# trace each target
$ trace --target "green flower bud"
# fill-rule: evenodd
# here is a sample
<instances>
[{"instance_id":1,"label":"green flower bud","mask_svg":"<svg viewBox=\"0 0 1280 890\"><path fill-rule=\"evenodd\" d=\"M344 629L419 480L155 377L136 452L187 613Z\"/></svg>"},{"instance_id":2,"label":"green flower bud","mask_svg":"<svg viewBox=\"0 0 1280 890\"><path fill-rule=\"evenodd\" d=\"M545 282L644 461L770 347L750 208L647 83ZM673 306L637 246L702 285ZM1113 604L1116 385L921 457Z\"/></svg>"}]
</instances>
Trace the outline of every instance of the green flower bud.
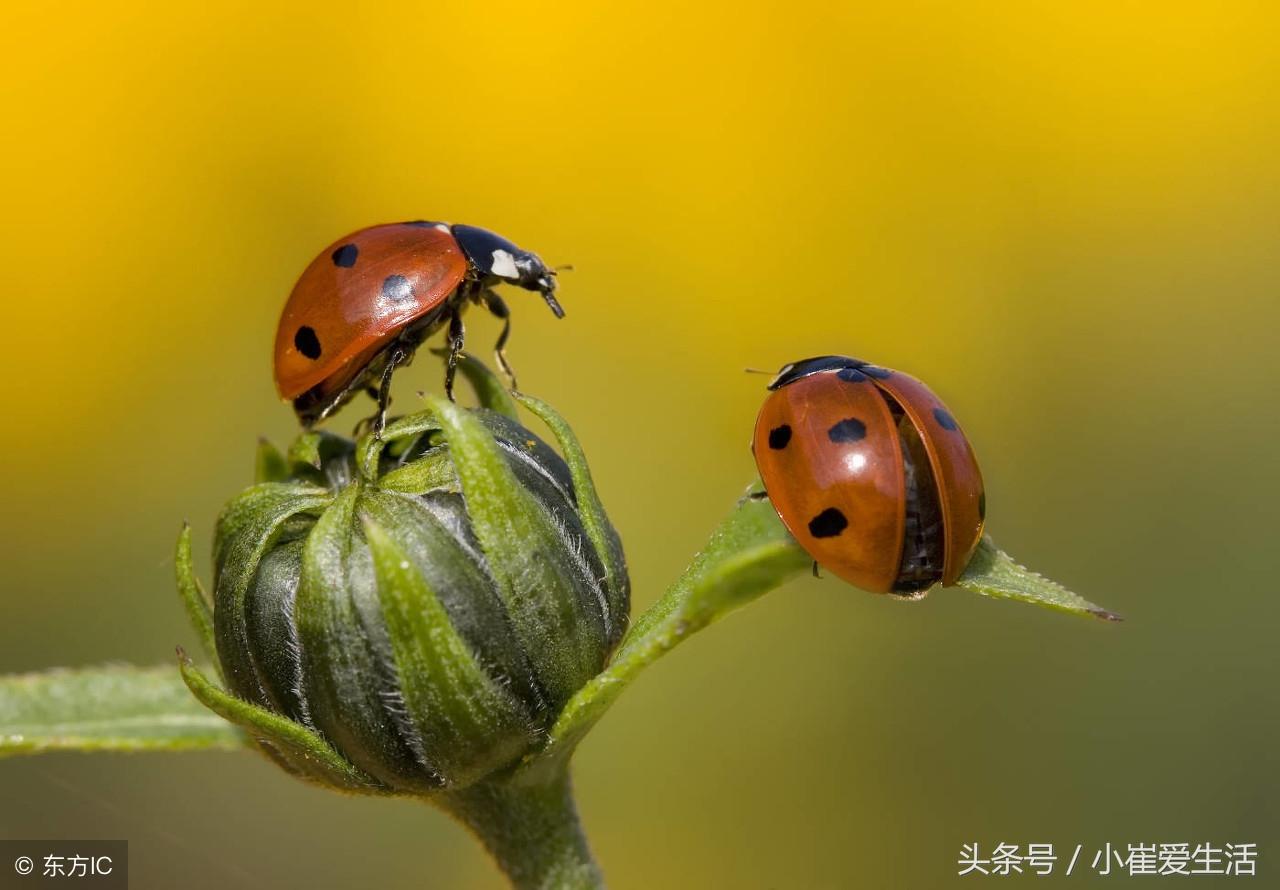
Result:
<instances>
[{"instance_id":1,"label":"green flower bud","mask_svg":"<svg viewBox=\"0 0 1280 890\"><path fill-rule=\"evenodd\" d=\"M563 457L514 419L514 407L505 394L489 408L464 409L444 400L429 399L429 411L393 422L378 440L369 435L356 442L325 434L305 433L286 456L264 444L258 460L259 482L229 503L216 524L212 624L199 618L205 605L189 568L189 533L179 543L179 578L189 611L212 638L226 693L186 663L183 672L197 698L247 729L271 757L294 774L348 791L418 795L462 789L537 750L565 702L601 669L627 626L629 585L620 541L599 504L580 449L567 425L544 403L518 397L551 428Z\"/></svg>"}]
</instances>

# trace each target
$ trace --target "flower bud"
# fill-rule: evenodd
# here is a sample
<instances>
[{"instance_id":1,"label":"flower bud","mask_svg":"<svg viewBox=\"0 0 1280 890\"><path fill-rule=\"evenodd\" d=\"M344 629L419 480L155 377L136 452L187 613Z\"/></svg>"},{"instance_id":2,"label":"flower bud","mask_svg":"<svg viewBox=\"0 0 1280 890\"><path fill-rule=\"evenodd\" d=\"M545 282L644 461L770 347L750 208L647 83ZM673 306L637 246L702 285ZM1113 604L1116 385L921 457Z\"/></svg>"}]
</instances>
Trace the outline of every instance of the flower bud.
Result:
<instances>
[{"instance_id":1,"label":"flower bud","mask_svg":"<svg viewBox=\"0 0 1280 890\"><path fill-rule=\"evenodd\" d=\"M603 667L627 622L629 586L620 540L602 511L579 447L567 425L545 404L521 396L523 403L551 427L564 458L512 417L487 408L465 409L445 400L429 399L429 411L393 422L378 439L368 435L356 443L327 434L305 433L286 458L265 445L259 459L260 481L229 503L217 522L211 636L229 696L187 664L183 672L200 700L244 726L277 762L303 777L349 790L417 795L466 787L533 752L567 700ZM196 586L180 543L180 583L191 609Z\"/></svg>"}]
</instances>

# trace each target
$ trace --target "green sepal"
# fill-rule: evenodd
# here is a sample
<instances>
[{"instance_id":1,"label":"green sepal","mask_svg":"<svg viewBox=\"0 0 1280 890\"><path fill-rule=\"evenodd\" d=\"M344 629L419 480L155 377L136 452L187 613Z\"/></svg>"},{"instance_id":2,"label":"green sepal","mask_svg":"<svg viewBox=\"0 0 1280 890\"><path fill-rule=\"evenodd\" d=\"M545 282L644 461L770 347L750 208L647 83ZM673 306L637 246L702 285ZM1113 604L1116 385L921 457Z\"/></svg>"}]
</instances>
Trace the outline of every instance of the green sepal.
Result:
<instances>
[{"instance_id":1,"label":"green sepal","mask_svg":"<svg viewBox=\"0 0 1280 890\"><path fill-rule=\"evenodd\" d=\"M428 405L441 422L460 480L472 527L504 599L510 618L553 703L564 702L602 666L607 626L611 618L601 590L600 601L588 604L573 573L581 568L570 563L574 556L546 509L519 482L489 430L477 416L442 398L427 397Z\"/></svg>"},{"instance_id":2,"label":"green sepal","mask_svg":"<svg viewBox=\"0 0 1280 890\"><path fill-rule=\"evenodd\" d=\"M453 628L471 652L476 653L486 672L526 706L526 712L546 721L547 702L532 665L507 614L506 608L474 540L469 534L459 541L457 529L466 522L466 509L461 493L436 492L420 497L368 487L358 503L359 515L373 519L383 530L392 535L398 548L404 551L449 616Z\"/></svg>"},{"instance_id":3,"label":"green sepal","mask_svg":"<svg viewBox=\"0 0 1280 890\"><path fill-rule=\"evenodd\" d=\"M364 516L364 531L371 551L379 596L391 643L405 705L432 764L448 788L461 788L516 760L535 740L532 719L509 690L494 683L455 629L447 612L405 550L371 517Z\"/></svg>"},{"instance_id":4,"label":"green sepal","mask_svg":"<svg viewBox=\"0 0 1280 890\"><path fill-rule=\"evenodd\" d=\"M377 484L380 489L416 495L437 491L449 491L456 492L460 490L456 473L445 452L441 452L440 459L435 460L424 457L413 460L399 467L388 471L378 479Z\"/></svg>"},{"instance_id":5,"label":"green sepal","mask_svg":"<svg viewBox=\"0 0 1280 890\"><path fill-rule=\"evenodd\" d=\"M175 565L177 586L188 618L199 639L204 656L216 664L217 658L212 608L204 589L194 572L191 551L191 527L184 523L175 551ZM221 665L218 669L221 676Z\"/></svg>"},{"instance_id":6,"label":"green sepal","mask_svg":"<svg viewBox=\"0 0 1280 890\"><path fill-rule=\"evenodd\" d=\"M180 648L178 653L181 676L193 695L210 710L245 730L258 741L274 747L297 774L326 786L367 794L389 794L389 790L342 758L323 738L300 724L231 695L218 687L198 670Z\"/></svg>"},{"instance_id":7,"label":"green sepal","mask_svg":"<svg viewBox=\"0 0 1280 890\"><path fill-rule=\"evenodd\" d=\"M308 431L299 435L291 445L287 453L288 468L287 477L290 481L307 483L322 487L328 487L334 484L336 478L344 478L349 474L344 468L341 473L337 472L341 464L350 461L353 444L350 439L325 431Z\"/></svg>"},{"instance_id":8,"label":"green sepal","mask_svg":"<svg viewBox=\"0 0 1280 890\"><path fill-rule=\"evenodd\" d=\"M410 448L423 435L432 433L440 429L439 421L429 412L419 412L414 414L401 417L387 424L380 437L369 433L359 439L356 445L356 466L361 478L370 482L378 481L382 470L383 452L402 442Z\"/></svg>"},{"instance_id":9,"label":"green sepal","mask_svg":"<svg viewBox=\"0 0 1280 890\"><path fill-rule=\"evenodd\" d=\"M526 394L516 394L515 398L546 425L555 438L571 475L579 514L585 530L605 570L604 586L609 594L614 612L621 611L625 620L629 596L629 579L620 537L609 521L594 484L583 449L566 420L547 403ZM616 633L620 635L627 625L624 619L615 623Z\"/></svg>"},{"instance_id":10,"label":"green sepal","mask_svg":"<svg viewBox=\"0 0 1280 890\"><path fill-rule=\"evenodd\" d=\"M362 478L377 483L377 488L417 495L433 491L460 491L457 475L446 449L432 447L440 437L440 423L428 412L420 412L397 420L388 425L380 441L369 434L357 444L358 464ZM386 465L387 455L396 455L398 459L389 469Z\"/></svg>"},{"instance_id":11,"label":"green sepal","mask_svg":"<svg viewBox=\"0 0 1280 890\"><path fill-rule=\"evenodd\" d=\"M511 393L502 379L478 359L466 352L459 355L456 367L471 387L480 406L504 415L512 420L519 421L518 410ZM447 362L448 349L432 350Z\"/></svg>"},{"instance_id":12,"label":"green sepal","mask_svg":"<svg viewBox=\"0 0 1280 890\"><path fill-rule=\"evenodd\" d=\"M251 487L228 503L219 517L215 537L214 557L216 586L214 593L214 632L224 679L233 692L257 704L268 705L269 699L252 658L247 632L246 595L263 555L276 539L287 521L300 513L318 513L333 497L327 490L306 485L282 483L264 483Z\"/></svg>"},{"instance_id":13,"label":"green sepal","mask_svg":"<svg viewBox=\"0 0 1280 890\"><path fill-rule=\"evenodd\" d=\"M288 460L290 464L306 466L316 469L320 469L322 465L320 448L324 435L321 431L307 431L299 435L291 445L288 451Z\"/></svg>"},{"instance_id":14,"label":"green sepal","mask_svg":"<svg viewBox=\"0 0 1280 890\"><path fill-rule=\"evenodd\" d=\"M284 482L289 480L289 467L287 458L277 447L265 438L259 438L255 459L255 469L254 478L256 483L273 482Z\"/></svg>"},{"instance_id":15,"label":"green sepal","mask_svg":"<svg viewBox=\"0 0 1280 890\"><path fill-rule=\"evenodd\" d=\"M303 550L301 576L296 599L295 613L311 717L315 727L352 763L387 786L426 793L441 784L421 750L388 717L388 709L396 704L387 698L387 691L395 688L395 677L389 675L393 659L375 590L354 580L353 556L357 533L355 507L363 486L355 482L342 491L311 528Z\"/></svg>"},{"instance_id":16,"label":"green sepal","mask_svg":"<svg viewBox=\"0 0 1280 890\"><path fill-rule=\"evenodd\" d=\"M994 546L989 536L984 536L967 567L955 585L984 596L1016 600L1072 614L1116 622L1123 621L1123 617L1086 600L1057 583L1024 567Z\"/></svg>"}]
</instances>

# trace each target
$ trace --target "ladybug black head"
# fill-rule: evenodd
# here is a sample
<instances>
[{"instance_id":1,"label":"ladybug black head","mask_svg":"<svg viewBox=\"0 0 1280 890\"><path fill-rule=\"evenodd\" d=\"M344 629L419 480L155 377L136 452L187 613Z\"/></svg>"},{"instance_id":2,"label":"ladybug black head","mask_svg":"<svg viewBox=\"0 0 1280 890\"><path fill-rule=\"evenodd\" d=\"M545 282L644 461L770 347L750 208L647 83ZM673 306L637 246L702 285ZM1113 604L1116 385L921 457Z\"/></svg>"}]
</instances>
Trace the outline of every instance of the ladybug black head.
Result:
<instances>
[{"instance_id":1,"label":"ladybug black head","mask_svg":"<svg viewBox=\"0 0 1280 890\"><path fill-rule=\"evenodd\" d=\"M805 359L790 363L782 367L776 377L768 385L768 390L774 390L808 376L825 371L856 370L868 364L860 360L844 356L819 356Z\"/></svg>"},{"instance_id":2,"label":"ladybug black head","mask_svg":"<svg viewBox=\"0 0 1280 890\"><path fill-rule=\"evenodd\" d=\"M452 226L452 233L471 265L483 275L493 277L539 293L558 318L565 314L554 295L556 284L555 271L548 268L537 254L522 249L487 229L459 224Z\"/></svg>"}]
</instances>

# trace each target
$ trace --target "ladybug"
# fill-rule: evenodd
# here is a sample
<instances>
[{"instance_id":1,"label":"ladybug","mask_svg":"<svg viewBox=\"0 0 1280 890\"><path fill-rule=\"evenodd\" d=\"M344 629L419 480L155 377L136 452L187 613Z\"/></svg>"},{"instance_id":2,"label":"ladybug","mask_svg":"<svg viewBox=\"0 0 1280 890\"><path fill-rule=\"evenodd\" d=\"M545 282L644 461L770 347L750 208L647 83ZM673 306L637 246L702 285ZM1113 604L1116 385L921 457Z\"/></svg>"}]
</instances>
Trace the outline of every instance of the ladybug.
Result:
<instances>
[{"instance_id":1,"label":"ladybug","mask_svg":"<svg viewBox=\"0 0 1280 890\"><path fill-rule=\"evenodd\" d=\"M296 283L284 307L277 331L274 349L274 377L280 397L291 401L299 421L307 428L327 417L363 389L379 402L373 430L379 434L385 422L392 372L410 360L416 347L437 329L448 325L448 361L444 388L451 399L457 361L465 340L461 314L470 303L482 303L505 324L495 346L497 361L515 388L515 378L503 352L510 332L509 308L492 287L507 282L539 293L557 317L565 315L555 296L557 274L536 255L483 228L422 220L363 228L331 244L310 263Z\"/></svg>"},{"instance_id":2,"label":"ladybug","mask_svg":"<svg viewBox=\"0 0 1280 890\"><path fill-rule=\"evenodd\" d=\"M867 591L918 597L934 584L954 585L978 545L985 520L985 499L981 475L971 446L951 413L929 388L911 376L841 355L809 358L784 366L768 387L770 392L756 420L752 450L768 496L784 525L812 558L841 578Z\"/></svg>"}]
</instances>

